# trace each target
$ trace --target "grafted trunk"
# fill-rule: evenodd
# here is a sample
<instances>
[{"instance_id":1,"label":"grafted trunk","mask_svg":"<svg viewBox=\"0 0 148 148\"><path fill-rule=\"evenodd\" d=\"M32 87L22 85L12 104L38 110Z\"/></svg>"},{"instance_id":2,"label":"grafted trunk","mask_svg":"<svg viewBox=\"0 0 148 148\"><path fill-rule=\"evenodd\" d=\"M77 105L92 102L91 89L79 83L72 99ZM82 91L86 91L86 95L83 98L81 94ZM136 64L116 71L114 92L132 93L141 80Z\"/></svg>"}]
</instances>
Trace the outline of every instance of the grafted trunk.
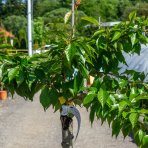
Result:
<instances>
[{"instance_id":1,"label":"grafted trunk","mask_svg":"<svg viewBox=\"0 0 148 148\"><path fill-rule=\"evenodd\" d=\"M67 116L62 116L61 114L60 120L61 118L62 130L62 144L61 142L62 148L73 148L73 142L72 141L74 136L73 135L73 122L72 118Z\"/></svg>"}]
</instances>

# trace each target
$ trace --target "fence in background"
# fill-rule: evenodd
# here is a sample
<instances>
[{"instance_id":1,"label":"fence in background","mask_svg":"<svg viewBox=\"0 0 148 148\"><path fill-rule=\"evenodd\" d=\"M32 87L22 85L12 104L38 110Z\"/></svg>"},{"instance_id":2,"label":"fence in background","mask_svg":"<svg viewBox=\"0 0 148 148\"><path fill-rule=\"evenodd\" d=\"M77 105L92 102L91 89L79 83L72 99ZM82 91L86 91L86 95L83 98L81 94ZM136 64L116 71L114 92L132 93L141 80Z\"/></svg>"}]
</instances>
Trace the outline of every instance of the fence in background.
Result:
<instances>
[{"instance_id":1,"label":"fence in background","mask_svg":"<svg viewBox=\"0 0 148 148\"><path fill-rule=\"evenodd\" d=\"M1 51L6 53L10 55L21 54L21 53L24 54L28 54L28 50L26 49L2 49Z\"/></svg>"}]
</instances>

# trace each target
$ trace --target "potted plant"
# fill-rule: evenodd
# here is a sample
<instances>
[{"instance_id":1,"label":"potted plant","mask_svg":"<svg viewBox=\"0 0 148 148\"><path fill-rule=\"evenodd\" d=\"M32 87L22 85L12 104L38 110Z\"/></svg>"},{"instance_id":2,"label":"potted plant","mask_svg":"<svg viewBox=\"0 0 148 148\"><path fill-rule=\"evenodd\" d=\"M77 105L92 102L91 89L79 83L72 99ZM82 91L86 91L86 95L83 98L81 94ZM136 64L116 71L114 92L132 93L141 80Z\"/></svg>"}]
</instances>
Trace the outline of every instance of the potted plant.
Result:
<instances>
[{"instance_id":1,"label":"potted plant","mask_svg":"<svg viewBox=\"0 0 148 148\"><path fill-rule=\"evenodd\" d=\"M0 68L0 100L6 100L7 98L7 90L4 89L4 84L1 79L2 77L2 72Z\"/></svg>"}]
</instances>

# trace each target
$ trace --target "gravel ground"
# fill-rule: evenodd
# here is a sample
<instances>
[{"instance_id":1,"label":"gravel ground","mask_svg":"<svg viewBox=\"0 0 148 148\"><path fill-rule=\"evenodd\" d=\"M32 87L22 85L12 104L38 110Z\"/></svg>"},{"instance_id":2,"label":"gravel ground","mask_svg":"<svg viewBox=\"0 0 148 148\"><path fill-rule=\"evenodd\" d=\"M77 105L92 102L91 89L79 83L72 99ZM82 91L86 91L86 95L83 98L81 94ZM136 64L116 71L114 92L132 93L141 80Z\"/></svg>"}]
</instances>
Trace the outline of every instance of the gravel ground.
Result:
<instances>
[{"instance_id":1,"label":"gravel ground","mask_svg":"<svg viewBox=\"0 0 148 148\"><path fill-rule=\"evenodd\" d=\"M53 109L48 109L45 113L39 102L38 95L36 95L33 102L25 101L21 98L17 97L14 99L9 99L6 101L0 101L0 148L61 148L61 127L59 117L59 112L53 113ZM132 141L129 137L124 140L122 134L116 139L111 137L111 130L106 123L101 127L100 121L95 121L92 128L88 118L88 113L83 109L79 109L82 117L81 129L77 140L74 144L74 148L84 148L82 147L89 148L138 148ZM74 135L77 129L77 124L75 119L74 122Z\"/></svg>"}]
</instances>

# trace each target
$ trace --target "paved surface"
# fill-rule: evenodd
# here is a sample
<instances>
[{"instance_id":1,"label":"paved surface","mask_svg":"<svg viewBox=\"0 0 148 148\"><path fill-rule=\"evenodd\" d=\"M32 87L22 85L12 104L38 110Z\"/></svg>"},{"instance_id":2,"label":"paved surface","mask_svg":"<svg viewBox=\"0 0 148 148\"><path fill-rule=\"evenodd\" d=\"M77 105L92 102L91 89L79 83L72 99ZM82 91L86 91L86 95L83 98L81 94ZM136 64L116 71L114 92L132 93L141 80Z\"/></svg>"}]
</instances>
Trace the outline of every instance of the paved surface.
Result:
<instances>
[{"instance_id":1,"label":"paved surface","mask_svg":"<svg viewBox=\"0 0 148 148\"><path fill-rule=\"evenodd\" d=\"M45 113L39 102L38 96L36 96L33 102L25 101L21 98L14 97L16 98L14 100L0 101L0 148L61 148L61 127L59 117L59 113L53 113L53 109L49 109ZM137 148L130 138L123 140L123 136L120 136L116 139L111 137L111 131L106 124L102 126L99 121L95 121L92 128L89 122L88 113L84 109L80 109L82 120L81 128L80 133L77 140L74 144L74 148L131 148ZM76 121L74 119L74 133L76 133L77 127Z\"/></svg>"}]
</instances>

